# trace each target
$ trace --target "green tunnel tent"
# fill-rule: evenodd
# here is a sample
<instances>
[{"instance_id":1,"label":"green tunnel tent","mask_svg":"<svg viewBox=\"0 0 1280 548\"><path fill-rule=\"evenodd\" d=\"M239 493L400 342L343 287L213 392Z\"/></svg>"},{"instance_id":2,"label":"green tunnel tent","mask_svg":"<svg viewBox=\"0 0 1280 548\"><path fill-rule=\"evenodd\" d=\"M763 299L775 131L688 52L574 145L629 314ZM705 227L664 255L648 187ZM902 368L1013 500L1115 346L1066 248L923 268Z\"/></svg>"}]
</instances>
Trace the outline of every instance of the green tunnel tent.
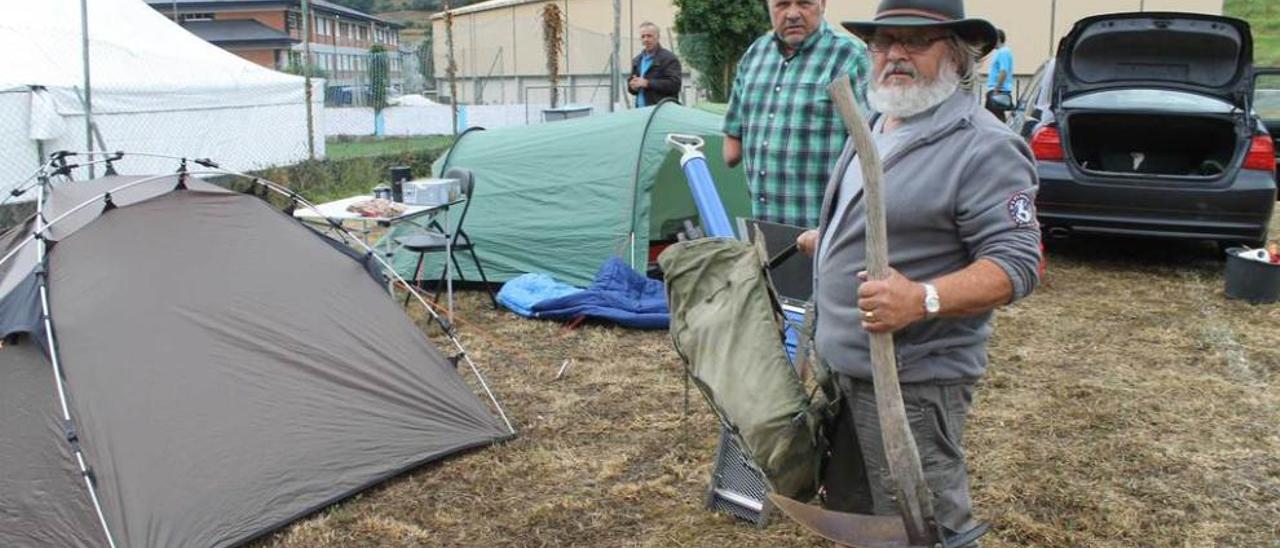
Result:
<instances>
[{"instance_id":1,"label":"green tunnel tent","mask_svg":"<svg viewBox=\"0 0 1280 548\"><path fill-rule=\"evenodd\" d=\"M464 167L475 173L475 191L463 228L473 240L490 282L502 282L528 272L544 272L570 284L587 285L607 258L618 255L639 271L647 266L650 244L673 240L686 218L697 222L697 211L676 154L665 142L668 133L696 134L706 140L705 152L722 199L730 217L750 216L751 207L743 169L727 169L722 159L722 116L670 102L658 106L561 122L465 133L433 167L437 176L452 167ZM412 275L418 256L401 252L395 259L395 267L405 278ZM443 266L440 256L428 257L422 278L437 278ZM470 281L480 280L469 260L459 256L463 276ZM413 230L401 224L398 235Z\"/></svg>"}]
</instances>

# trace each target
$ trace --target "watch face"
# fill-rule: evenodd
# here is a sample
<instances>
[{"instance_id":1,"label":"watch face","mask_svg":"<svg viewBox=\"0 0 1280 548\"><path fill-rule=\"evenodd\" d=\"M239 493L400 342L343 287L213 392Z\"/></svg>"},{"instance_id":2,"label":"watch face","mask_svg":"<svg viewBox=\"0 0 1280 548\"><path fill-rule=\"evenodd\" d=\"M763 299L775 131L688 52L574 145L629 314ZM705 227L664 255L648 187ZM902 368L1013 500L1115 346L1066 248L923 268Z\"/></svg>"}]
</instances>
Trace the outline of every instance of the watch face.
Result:
<instances>
[{"instance_id":1,"label":"watch face","mask_svg":"<svg viewBox=\"0 0 1280 548\"><path fill-rule=\"evenodd\" d=\"M940 310L940 299L934 286L930 285L925 285L926 291L925 306L926 312L931 314L936 313Z\"/></svg>"}]
</instances>

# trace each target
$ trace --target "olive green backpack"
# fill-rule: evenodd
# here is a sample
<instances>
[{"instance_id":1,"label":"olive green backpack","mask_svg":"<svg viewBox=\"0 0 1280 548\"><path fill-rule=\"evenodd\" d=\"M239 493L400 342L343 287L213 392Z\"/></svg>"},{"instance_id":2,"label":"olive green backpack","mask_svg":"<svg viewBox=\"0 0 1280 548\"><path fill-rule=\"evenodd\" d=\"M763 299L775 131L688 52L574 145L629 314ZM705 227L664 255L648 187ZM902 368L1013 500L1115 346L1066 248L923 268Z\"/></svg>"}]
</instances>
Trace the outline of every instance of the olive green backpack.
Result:
<instances>
[{"instance_id":1,"label":"olive green backpack","mask_svg":"<svg viewBox=\"0 0 1280 548\"><path fill-rule=\"evenodd\" d=\"M766 268L768 255L759 236L755 245L731 239L711 238L676 243L663 252L658 260L664 274L671 317L670 330L674 346L683 360L688 374L719 418L767 480L771 491L798 500L808 500L816 493L826 446L823 426L832 413L835 392L830 389L830 375L817 360L813 360L816 384L823 390L808 390L787 356L783 337L784 317ZM801 342L797 361L804 361L808 345ZM807 340L807 333L801 333L801 341Z\"/></svg>"}]
</instances>

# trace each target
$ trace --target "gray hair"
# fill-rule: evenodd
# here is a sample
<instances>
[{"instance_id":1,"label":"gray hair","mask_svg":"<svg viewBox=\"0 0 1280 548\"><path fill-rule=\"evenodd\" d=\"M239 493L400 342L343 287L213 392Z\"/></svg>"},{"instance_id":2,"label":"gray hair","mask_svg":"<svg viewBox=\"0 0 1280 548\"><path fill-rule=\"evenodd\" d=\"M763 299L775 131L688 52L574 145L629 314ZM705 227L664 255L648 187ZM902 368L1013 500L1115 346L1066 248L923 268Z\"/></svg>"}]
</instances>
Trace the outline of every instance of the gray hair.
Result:
<instances>
[{"instance_id":1,"label":"gray hair","mask_svg":"<svg viewBox=\"0 0 1280 548\"><path fill-rule=\"evenodd\" d=\"M953 33L946 42L950 48L951 58L957 68L960 81L960 89L967 92L976 93L980 84L977 69L978 65L985 57L981 46L965 40Z\"/></svg>"},{"instance_id":2,"label":"gray hair","mask_svg":"<svg viewBox=\"0 0 1280 548\"><path fill-rule=\"evenodd\" d=\"M655 36L660 37L661 33L660 29L655 23L648 21L644 21L636 28L643 29L647 27L653 29L655 33Z\"/></svg>"}]
</instances>

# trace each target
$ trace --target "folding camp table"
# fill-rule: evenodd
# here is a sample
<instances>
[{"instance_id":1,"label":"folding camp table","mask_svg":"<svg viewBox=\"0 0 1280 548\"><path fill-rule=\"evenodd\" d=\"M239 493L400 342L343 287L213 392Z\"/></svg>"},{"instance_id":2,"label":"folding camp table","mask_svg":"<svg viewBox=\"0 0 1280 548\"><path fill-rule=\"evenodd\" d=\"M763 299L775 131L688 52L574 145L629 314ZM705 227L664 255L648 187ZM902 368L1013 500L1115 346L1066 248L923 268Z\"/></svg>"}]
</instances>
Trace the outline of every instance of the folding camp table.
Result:
<instances>
[{"instance_id":1,"label":"folding camp table","mask_svg":"<svg viewBox=\"0 0 1280 548\"><path fill-rule=\"evenodd\" d=\"M306 222L327 225L331 222L345 223L358 221L363 226L359 231L367 245L374 226L386 228L403 223L410 223L426 230L428 222L438 215L443 215L444 227L450 227L450 209L466 200L464 196L451 201L428 205L398 204L405 207L405 211L396 217L367 217L348 211L348 207L357 203L373 199L373 195L358 195L317 205L315 210L308 208L301 208L294 211L295 217ZM452 238L445 238L446 249L445 272L448 317L452 320L453 310L453 299L451 270L452 256ZM378 250L386 257L393 255L397 247L392 238L384 238Z\"/></svg>"}]
</instances>

